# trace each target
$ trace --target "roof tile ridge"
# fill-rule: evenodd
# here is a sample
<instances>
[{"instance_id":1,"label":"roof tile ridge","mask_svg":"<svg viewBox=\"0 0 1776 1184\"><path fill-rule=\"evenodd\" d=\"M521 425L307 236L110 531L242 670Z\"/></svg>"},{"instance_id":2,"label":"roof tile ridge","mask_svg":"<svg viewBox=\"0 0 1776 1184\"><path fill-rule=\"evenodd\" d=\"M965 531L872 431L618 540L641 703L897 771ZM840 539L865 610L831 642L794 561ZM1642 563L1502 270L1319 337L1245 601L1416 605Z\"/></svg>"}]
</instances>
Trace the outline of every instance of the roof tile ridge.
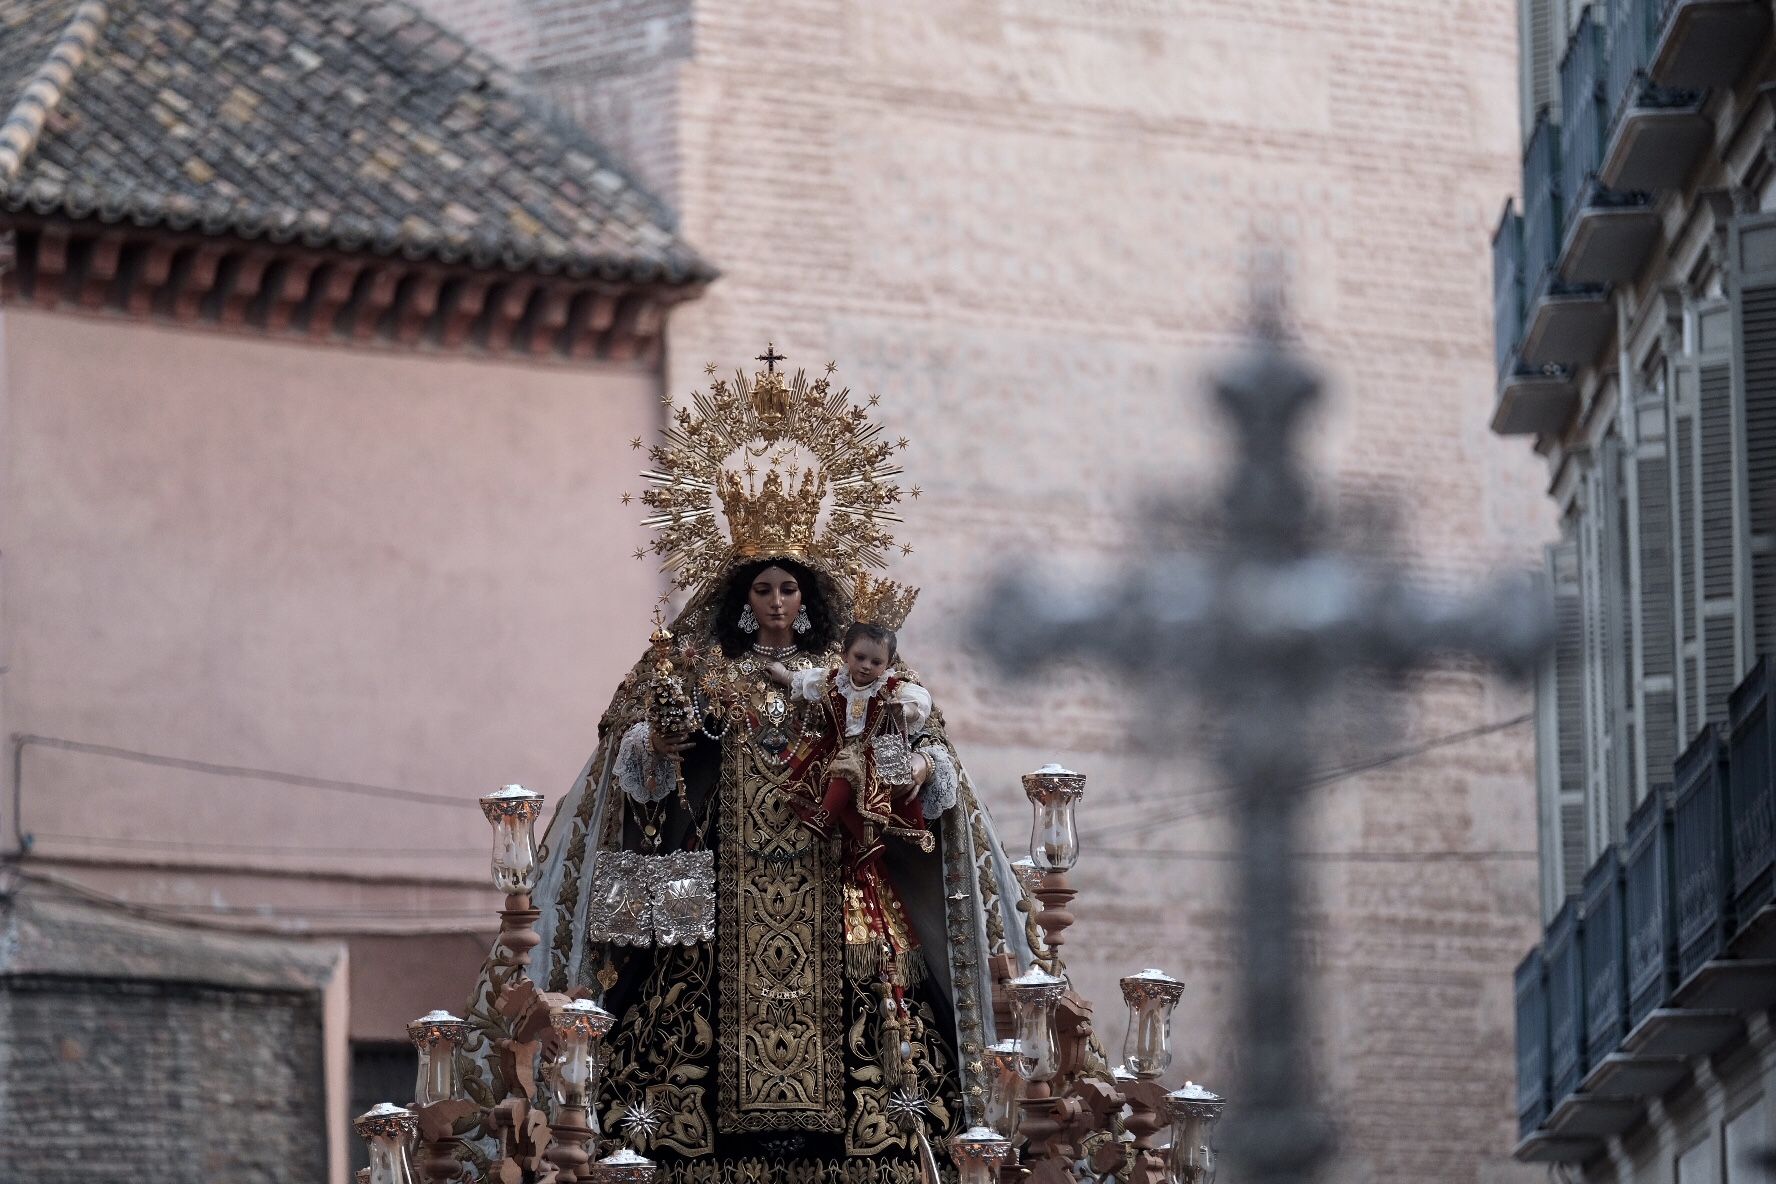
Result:
<instances>
[{"instance_id":1,"label":"roof tile ridge","mask_svg":"<svg viewBox=\"0 0 1776 1184\"><path fill-rule=\"evenodd\" d=\"M81 0L42 64L33 73L0 123L0 190L12 185L29 153L35 148L48 116L60 102L70 81L88 56L110 16L111 6L106 0Z\"/></svg>"}]
</instances>

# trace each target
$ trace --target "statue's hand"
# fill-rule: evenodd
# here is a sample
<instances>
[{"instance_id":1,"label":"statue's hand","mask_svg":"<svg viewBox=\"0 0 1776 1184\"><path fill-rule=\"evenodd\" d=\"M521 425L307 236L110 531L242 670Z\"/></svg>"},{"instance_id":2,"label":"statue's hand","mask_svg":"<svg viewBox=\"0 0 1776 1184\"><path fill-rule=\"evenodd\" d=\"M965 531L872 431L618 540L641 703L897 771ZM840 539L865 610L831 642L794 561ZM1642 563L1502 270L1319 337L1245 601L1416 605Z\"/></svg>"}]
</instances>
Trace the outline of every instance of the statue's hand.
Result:
<instances>
[{"instance_id":1,"label":"statue's hand","mask_svg":"<svg viewBox=\"0 0 1776 1184\"><path fill-rule=\"evenodd\" d=\"M649 745L658 756L667 757L681 755L691 747L695 738L688 733L678 734L666 733L657 729L651 729L649 735Z\"/></svg>"},{"instance_id":2,"label":"statue's hand","mask_svg":"<svg viewBox=\"0 0 1776 1184\"><path fill-rule=\"evenodd\" d=\"M932 773L932 764L929 758L922 753L914 752L911 760L913 783L912 793L908 795L910 799L916 799L930 777Z\"/></svg>"},{"instance_id":3,"label":"statue's hand","mask_svg":"<svg viewBox=\"0 0 1776 1184\"><path fill-rule=\"evenodd\" d=\"M766 667L766 673L774 681L780 685L786 687L790 686L792 681L791 675L786 666L780 662L774 662Z\"/></svg>"}]
</instances>

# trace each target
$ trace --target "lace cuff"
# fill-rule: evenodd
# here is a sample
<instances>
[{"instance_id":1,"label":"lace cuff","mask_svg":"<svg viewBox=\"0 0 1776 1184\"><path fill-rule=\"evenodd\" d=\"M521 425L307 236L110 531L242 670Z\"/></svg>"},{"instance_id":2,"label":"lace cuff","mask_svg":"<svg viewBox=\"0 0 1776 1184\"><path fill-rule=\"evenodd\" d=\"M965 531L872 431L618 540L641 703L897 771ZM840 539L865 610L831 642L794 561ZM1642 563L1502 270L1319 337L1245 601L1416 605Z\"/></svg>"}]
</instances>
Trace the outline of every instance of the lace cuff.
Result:
<instances>
[{"instance_id":1,"label":"lace cuff","mask_svg":"<svg viewBox=\"0 0 1776 1184\"><path fill-rule=\"evenodd\" d=\"M950 752L939 744L928 744L918 750L931 764L931 773L924 786L921 796L924 817L928 820L934 819L957 804L959 797L957 768Z\"/></svg>"},{"instance_id":2,"label":"lace cuff","mask_svg":"<svg viewBox=\"0 0 1776 1184\"><path fill-rule=\"evenodd\" d=\"M638 803L657 802L670 795L675 784L670 762L652 751L650 744L650 726L645 720L632 726L623 736L618 751L614 777L626 795ZM650 792L648 785L649 762L654 770L654 789Z\"/></svg>"},{"instance_id":3,"label":"lace cuff","mask_svg":"<svg viewBox=\"0 0 1776 1184\"><path fill-rule=\"evenodd\" d=\"M823 701L826 693L825 688L828 672L826 667L815 666L791 672L790 692L793 699L817 703Z\"/></svg>"},{"instance_id":4,"label":"lace cuff","mask_svg":"<svg viewBox=\"0 0 1776 1184\"><path fill-rule=\"evenodd\" d=\"M896 701L900 704L907 732L912 737L921 733L932 711L932 700L928 691L918 684L909 681L900 683L896 691Z\"/></svg>"}]
</instances>

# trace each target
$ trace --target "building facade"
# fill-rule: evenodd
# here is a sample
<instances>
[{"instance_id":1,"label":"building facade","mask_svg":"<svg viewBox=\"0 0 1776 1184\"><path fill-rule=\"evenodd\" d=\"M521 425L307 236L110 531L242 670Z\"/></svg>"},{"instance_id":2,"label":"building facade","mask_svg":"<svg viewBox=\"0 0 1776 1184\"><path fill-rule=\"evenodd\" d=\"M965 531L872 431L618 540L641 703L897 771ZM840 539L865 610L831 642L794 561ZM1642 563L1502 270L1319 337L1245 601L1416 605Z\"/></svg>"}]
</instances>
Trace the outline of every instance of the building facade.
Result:
<instances>
[{"instance_id":1,"label":"building facade","mask_svg":"<svg viewBox=\"0 0 1776 1184\"><path fill-rule=\"evenodd\" d=\"M414 1064L404 1024L434 1007L462 1008L498 924L478 795L513 781L556 793L594 745L598 706L632 660L660 583L647 568L610 564L645 538L618 500L633 465L629 441L657 424L666 309L698 293L714 272L677 237L669 213L577 126L540 105L488 56L401 4L32 1L0 5L0 728L10 739L0 770L0 1073L60 1048L70 1055L7 1096L34 1117L68 1099L49 1137L0 1141L0 1179L63 1179L83 1148L118 1147L122 1131L161 1130L130 1168L143 1180L239 1179L343 1181L362 1146L346 1124L352 1098L409 1098ZM154 958L9 957L12 925L71 902L115 913L115 927L87 926L97 947L141 922L154 925ZM162 1091L88 1038L108 1011L132 1041L157 1021L160 1041L141 1051ZM192 1119L194 1073L243 1104ZM230 1016L287 1032L289 1039L238 1039ZM249 977L232 951L302 971Z\"/></svg>"},{"instance_id":2,"label":"building facade","mask_svg":"<svg viewBox=\"0 0 1776 1184\"><path fill-rule=\"evenodd\" d=\"M426 0L426 6L578 116L679 213L684 234L724 272L704 297L673 312L666 344L667 388L678 397L774 341L791 368L836 360L847 382L880 394L888 428L911 439L903 464L924 495L909 506L892 575L924 587L902 648L934 690L964 759L1010 843L1029 825L1018 775L1053 759L1089 774L1068 964L1114 1043L1122 1034L1117 976L1159 965L1190 983L1178 1013L1176 1075L1231 1089L1239 1054L1230 1035L1233 938L1223 884L1227 815L1212 767L1143 753L1125 697L1095 679L1012 693L967 651L963 628L995 563L1013 557L1103 577L1149 546L1137 507L1148 489L1210 484L1221 452L1214 416L1200 402L1202 376L1242 330L1253 249L1272 244L1290 259L1290 317L1332 385L1331 411L1312 433L1313 459L1338 503L1400 502L1402 539L1433 583L1453 589L1536 562L1554 521L1536 485L1536 457L1484 430L1494 376L1485 323L1489 284L1484 235L1519 164L1509 95L1517 61L1512 0L1279 0L789 2L717 3L704 0ZM1339 1181L1493 1183L1542 1175L1511 1163L1510 969L1535 933L1531 729L1526 722L1327 783L1314 797L1315 1061L1343 1128ZM1443 667L1363 722L1376 727L1334 766L1522 717L1529 703L1470 667Z\"/></svg>"},{"instance_id":3,"label":"building facade","mask_svg":"<svg viewBox=\"0 0 1776 1184\"><path fill-rule=\"evenodd\" d=\"M1561 517L1560 537L1545 553L1559 629L1535 695L1543 938L1516 969L1520 1160L1562 1162L1584 1181L1722 1184L1765 1178L1755 1156L1775 1136L1776 1058L1768 1014L1776 994L1770 914L1776 767L1770 758L1776 697L1776 133L1771 104L1776 63L1770 4L1748 0L1521 0L1524 145L1520 203L1509 202L1493 239L1498 390L1492 429L1532 441Z\"/></svg>"}]
</instances>

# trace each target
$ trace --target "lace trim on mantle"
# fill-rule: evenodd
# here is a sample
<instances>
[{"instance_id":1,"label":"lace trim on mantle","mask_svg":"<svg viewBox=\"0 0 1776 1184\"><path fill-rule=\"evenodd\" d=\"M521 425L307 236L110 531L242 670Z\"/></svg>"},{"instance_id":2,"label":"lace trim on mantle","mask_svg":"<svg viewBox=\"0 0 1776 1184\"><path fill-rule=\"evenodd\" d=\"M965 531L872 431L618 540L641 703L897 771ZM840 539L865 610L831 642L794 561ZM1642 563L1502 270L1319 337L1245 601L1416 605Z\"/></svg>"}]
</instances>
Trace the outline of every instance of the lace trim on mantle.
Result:
<instances>
[{"instance_id":1,"label":"lace trim on mantle","mask_svg":"<svg viewBox=\"0 0 1776 1184\"><path fill-rule=\"evenodd\" d=\"M932 820L955 806L959 799L959 778L954 760L949 751L941 745L927 744L919 750L931 763L931 774L924 787L921 798L925 820Z\"/></svg>"},{"instance_id":2,"label":"lace trim on mantle","mask_svg":"<svg viewBox=\"0 0 1776 1184\"><path fill-rule=\"evenodd\" d=\"M651 733L649 723L643 721L635 724L624 735L620 744L614 776L625 794L634 801L645 804L663 800L673 792L676 781L670 762L652 752L650 744ZM650 793L648 786L649 759L654 765L654 787Z\"/></svg>"}]
</instances>

